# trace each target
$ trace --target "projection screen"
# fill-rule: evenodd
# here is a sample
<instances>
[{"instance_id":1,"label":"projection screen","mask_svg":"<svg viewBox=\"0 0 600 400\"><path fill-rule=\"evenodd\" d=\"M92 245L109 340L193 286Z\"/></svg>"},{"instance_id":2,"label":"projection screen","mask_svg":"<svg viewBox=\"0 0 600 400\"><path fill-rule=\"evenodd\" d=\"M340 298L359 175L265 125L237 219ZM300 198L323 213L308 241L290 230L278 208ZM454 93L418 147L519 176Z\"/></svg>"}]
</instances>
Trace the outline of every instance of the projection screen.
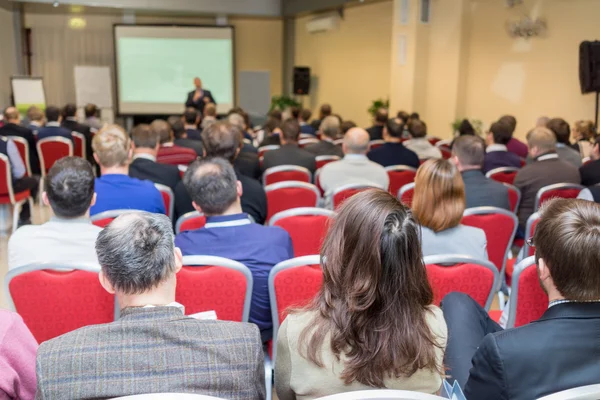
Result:
<instances>
[{"instance_id":1,"label":"projection screen","mask_svg":"<svg viewBox=\"0 0 600 400\"><path fill-rule=\"evenodd\" d=\"M210 90L217 103L217 112L226 113L234 105L234 58L233 27L227 26L221 27L157 25L118 25L114 25L114 34L116 65L116 81L118 101L118 113L122 115L149 114L182 114L188 93L194 90L193 81L197 76L202 80L204 89Z\"/></svg>"}]
</instances>

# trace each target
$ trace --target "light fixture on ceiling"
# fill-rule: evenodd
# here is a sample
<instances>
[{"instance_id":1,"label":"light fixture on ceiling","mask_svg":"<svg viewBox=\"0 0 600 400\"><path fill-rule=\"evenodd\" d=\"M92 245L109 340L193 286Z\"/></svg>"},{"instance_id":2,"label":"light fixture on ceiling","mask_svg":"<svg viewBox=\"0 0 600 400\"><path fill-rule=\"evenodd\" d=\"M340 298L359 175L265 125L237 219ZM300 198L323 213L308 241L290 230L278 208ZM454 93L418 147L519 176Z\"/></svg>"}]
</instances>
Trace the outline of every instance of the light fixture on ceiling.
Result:
<instances>
[{"instance_id":1,"label":"light fixture on ceiling","mask_svg":"<svg viewBox=\"0 0 600 400\"><path fill-rule=\"evenodd\" d=\"M59 1L54 1L53 6L54 7L58 7L59 5Z\"/></svg>"},{"instance_id":2,"label":"light fixture on ceiling","mask_svg":"<svg viewBox=\"0 0 600 400\"><path fill-rule=\"evenodd\" d=\"M523 0L506 0L506 4L508 8L510 8L523 4Z\"/></svg>"},{"instance_id":3,"label":"light fixture on ceiling","mask_svg":"<svg viewBox=\"0 0 600 400\"><path fill-rule=\"evenodd\" d=\"M510 36L514 38L523 38L528 39L533 37L537 37L542 35L546 32L547 28L547 24L545 20L540 18L532 18L528 16L525 16L517 20L507 22L507 29Z\"/></svg>"}]
</instances>

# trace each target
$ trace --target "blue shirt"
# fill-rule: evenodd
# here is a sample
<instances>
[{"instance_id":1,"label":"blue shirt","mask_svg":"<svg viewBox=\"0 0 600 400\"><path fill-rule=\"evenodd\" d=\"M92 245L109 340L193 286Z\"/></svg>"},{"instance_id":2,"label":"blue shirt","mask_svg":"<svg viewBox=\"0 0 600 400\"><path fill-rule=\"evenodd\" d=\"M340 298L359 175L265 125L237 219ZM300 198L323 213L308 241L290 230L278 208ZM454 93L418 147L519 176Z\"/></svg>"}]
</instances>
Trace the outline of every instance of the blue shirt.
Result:
<instances>
[{"instance_id":1,"label":"blue shirt","mask_svg":"<svg viewBox=\"0 0 600 400\"><path fill-rule=\"evenodd\" d=\"M72 141L73 141L72 132L67 129L57 125L57 123L53 124L54 123L48 123L45 127L39 128L37 136L38 140L50 137L55 136L63 137Z\"/></svg>"},{"instance_id":2,"label":"blue shirt","mask_svg":"<svg viewBox=\"0 0 600 400\"><path fill-rule=\"evenodd\" d=\"M401 143L394 143L388 142L377 148L370 151L367 155L370 160L386 167L398 165L405 165L418 169L420 165L419 159L416 153L408 149Z\"/></svg>"},{"instance_id":3,"label":"blue shirt","mask_svg":"<svg viewBox=\"0 0 600 400\"><path fill-rule=\"evenodd\" d=\"M97 200L95 205L91 209L90 214L94 215L102 212L111 210L128 209L166 214L164 202L162 196L151 181L144 181L121 174L107 174L95 179L95 191L97 195Z\"/></svg>"},{"instance_id":4,"label":"blue shirt","mask_svg":"<svg viewBox=\"0 0 600 400\"><path fill-rule=\"evenodd\" d=\"M272 324L268 285L268 277L272 267L281 262L294 257L291 238L287 232L281 228L264 226L250 222L246 213L233 215L208 217L206 227L197 230L184 232L177 235L175 239L175 245L181 249L183 255L202 255L223 257L237 261L245 265L250 269L254 279L251 307L249 321L256 324L262 331L272 329Z\"/></svg>"}]
</instances>

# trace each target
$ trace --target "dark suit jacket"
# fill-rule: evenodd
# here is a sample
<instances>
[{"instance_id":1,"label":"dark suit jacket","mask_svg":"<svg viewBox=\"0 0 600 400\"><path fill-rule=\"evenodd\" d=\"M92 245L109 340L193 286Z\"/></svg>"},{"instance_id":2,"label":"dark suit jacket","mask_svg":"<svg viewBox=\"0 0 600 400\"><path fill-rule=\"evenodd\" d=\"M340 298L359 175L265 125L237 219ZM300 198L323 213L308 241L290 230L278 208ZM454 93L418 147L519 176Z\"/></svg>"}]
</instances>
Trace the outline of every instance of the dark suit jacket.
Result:
<instances>
[{"instance_id":1,"label":"dark suit jacket","mask_svg":"<svg viewBox=\"0 0 600 400\"><path fill-rule=\"evenodd\" d=\"M144 158L135 158L129 166L129 176L142 180L148 180L152 182L168 186L174 191L177 185L181 179L179 171L177 166L165 164L161 164Z\"/></svg>"},{"instance_id":2,"label":"dark suit jacket","mask_svg":"<svg viewBox=\"0 0 600 400\"><path fill-rule=\"evenodd\" d=\"M263 171L269 168L282 165L294 165L307 168L312 173L314 173L316 169L315 155L301 148L294 144L287 144L276 150L269 151L264 154Z\"/></svg>"},{"instance_id":3,"label":"dark suit jacket","mask_svg":"<svg viewBox=\"0 0 600 400\"><path fill-rule=\"evenodd\" d=\"M322 122L322 120L318 119L317 120L313 120L310 124L310 125L314 130L316 133L320 128L320 126Z\"/></svg>"},{"instance_id":4,"label":"dark suit jacket","mask_svg":"<svg viewBox=\"0 0 600 400\"><path fill-rule=\"evenodd\" d=\"M55 136L63 137L70 140L73 142L72 131L63 127L53 126L46 126L38 129L38 141L42 139L50 137Z\"/></svg>"},{"instance_id":5,"label":"dark suit jacket","mask_svg":"<svg viewBox=\"0 0 600 400\"><path fill-rule=\"evenodd\" d=\"M0 136L15 136L23 138L27 141L29 149L29 155L31 170L33 175L40 175L41 173L39 160L36 146L36 142L35 137L32 130L22 126L12 123L8 123L4 125L4 127L0 128Z\"/></svg>"},{"instance_id":6,"label":"dark suit jacket","mask_svg":"<svg viewBox=\"0 0 600 400\"><path fill-rule=\"evenodd\" d=\"M401 143L386 143L383 145L370 151L367 155L370 160L379 164L385 167L397 165L404 165L419 169L420 163L417 154L407 148Z\"/></svg>"},{"instance_id":7,"label":"dark suit jacket","mask_svg":"<svg viewBox=\"0 0 600 400\"><path fill-rule=\"evenodd\" d=\"M93 164L95 163L93 156L92 140L92 136L90 128L88 125L82 124L74 120L65 119L62 123L62 126L67 129L83 134L85 138L86 142L86 156L87 160Z\"/></svg>"},{"instance_id":8,"label":"dark suit jacket","mask_svg":"<svg viewBox=\"0 0 600 400\"><path fill-rule=\"evenodd\" d=\"M187 138L182 138L178 139L174 139L174 144L177 146L189 148L194 150L199 157L203 157L203 146L201 141Z\"/></svg>"},{"instance_id":9,"label":"dark suit jacket","mask_svg":"<svg viewBox=\"0 0 600 400\"><path fill-rule=\"evenodd\" d=\"M203 95L196 101L193 100L196 90L189 92L186 102L186 107L191 107L195 108L201 112L203 112L205 107L207 103L212 103L216 104L216 101L209 90L203 89ZM207 102L203 101L206 97L209 101Z\"/></svg>"},{"instance_id":10,"label":"dark suit jacket","mask_svg":"<svg viewBox=\"0 0 600 400\"><path fill-rule=\"evenodd\" d=\"M483 172L486 173L494 169L504 167L508 167L521 168L521 158L514 153L507 151L493 151L485 155Z\"/></svg>"},{"instance_id":11,"label":"dark suit jacket","mask_svg":"<svg viewBox=\"0 0 600 400\"><path fill-rule=\"evenodd\" d=\"M156 307L152 308L128 308L122 311L120 319L111 323L84 327L43 343L37 352L37 399L88 399L111 398L147 393L193 393L231 399L265 399L264 376L264 356L258 328L254 324L208 320L201 321L184 316L182 311L175 307Z\"/></svg>"},{"instance_id":12,"label":"dark suit jacket","mask_svg":"<svg viewBox=\"0 0 600 400\"><path fill-rule=\"evenodd\" d=\"M461 173L465 185L466 203L466 208L488 206L501 208L510 211L510 205L508 192L508 188L501 184L485 177L481 170L470 170Z\"/></svg>"},{"instance_id":13,"label":"dark suit jacket","mask_svg":"<svg viewBox=\"0 0 600 400\"><path fill-rule=\"evenodd\" d=\"M368 134L369 133L370 138L371 142L373 140L382 140L383 138L383 134L384 126L382 125L375 125L367 129Z\"/></svg>"},{"instance_id":14,"label":"dark suit jacket","mask_svg":"<svg viewBox=\"0 0 600 400\"><path fill-rule=\"evenodd\" d=\"M262 147L272 145L281 145L281 143L279 135L268 135L270 136L266 136L260 144L259 147Z\"/></svg>"},{"instance_id":15,"label":"dark suit jacket","mask_svg":"<svg viewBox=\"0 0 600 400\"><path fill-rule=\"evenodd\" d=\"M317 130L315 130L315 128L309 124L306 124L302 125L301 123L300 128L300 132L304 134L316 135Z\"/></svg>"},{"instance_id":16,"label":"dark suit jacket","mask_svg":"<svg viewBox=\"0 0 600 400\"><path fill-rule=\"evenodd\" d=\"M600 183L600 160L596 160L580 167L579 170L581 178L581 184L585 186L592 186Z\"/></svg>"},{"instance_id":17,"label":"dark suit jacket","mask_svg":"<svg viewBox=\"0 0 600 400\"><path fill-rule=\"evenodd\" d=\"M234 163L235 168L243 175L257 180L260 180L262 173L260 166L258 155L254 153L248 152L241 152L238 156Z\"/></svg>"},{"instance_id":18,"label":"dark suit jacket","mask_svg":"<svg viewBox=\"0 0 600 400\"><path fill-rule=\"evenodd\" d=\"M556 305L548 309L539 320L515 329L510 329L487 335L480 345L473 358L473 366L464 390L466 398L470 400L530 400L575 387L600 383L600 371L598 367L598 354L599 350L598 335L600 331L600 303L566 303Z\"/></svg>"},{"instance_id":19,"label":"dark suit jacket","mask_svg":"<svg viewBox=\"0 0 600 400\"><path fill-rule=\"evenodd\" d=\"M243 146L241 150L241 153L247 153L258 154L258 150L252 145L244 142Z\"/></svg>"},{"instance_id":20,"label":"dark suit jacket","mask_svg":"<svg viewBox=\"0 0 600 400\"><path fill-rule=\"evenodd\" d=\"M187 129L186 131L187 137L188 139L193 140L200 141L202 140L201 135L201 131L197 129Z\"/></svg>"},{"instance_id":21,"label":"dark suit jacket","mask_svg":"<svg viewBox=\"0 0 600 400\"><path fill-rule=\"evenodd\" d=\"M305 150L317 156L322 156L326 155L331 156L338 156L342 158L345 157L341 146L336 145L331 142L323 140L323 141L305 147Z\"/></svg>"}]
</instances>

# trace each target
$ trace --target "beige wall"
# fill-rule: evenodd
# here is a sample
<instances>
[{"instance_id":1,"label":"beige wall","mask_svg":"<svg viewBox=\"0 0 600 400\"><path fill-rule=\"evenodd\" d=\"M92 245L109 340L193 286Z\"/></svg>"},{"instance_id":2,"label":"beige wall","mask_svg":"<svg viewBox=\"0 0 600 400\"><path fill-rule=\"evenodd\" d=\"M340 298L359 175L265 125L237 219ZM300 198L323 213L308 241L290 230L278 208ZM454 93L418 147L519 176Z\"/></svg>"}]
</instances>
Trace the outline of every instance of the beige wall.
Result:
<instances>
[{"instance_id":1,"label":"beige wall","mask_svg":"<svg viewBox=\"0 0 600 400\"><path fill-rule=\"evenodd\" d=\"M352 119L360 126L368 126L372 123L367 112L372 100L379 98L388 98L390 94L390 71L393 6L391 0L346 9L338 30L323 33L309 34L304 26L314 16L307 16L296 19L295 65L311 67L313 78L310 97L305 100L305 105L316 111L321 103L330 103L335 113L339 113L345 119Z\"/></svg>"},{"instance_id":2,"label":"beige wall","mask_svg":"<svg viewBox=\"0 0 600 400\"><path fill-rule=\"evenodd\" d=\"M14 26L12 8L8 1L4 0L0 0L0 48L2 52L0 58L0 107L5 107L10 104L11 96L10 77L16 74L17 70L17 64L15 48Z\"/></svg>"}]
</instances>

